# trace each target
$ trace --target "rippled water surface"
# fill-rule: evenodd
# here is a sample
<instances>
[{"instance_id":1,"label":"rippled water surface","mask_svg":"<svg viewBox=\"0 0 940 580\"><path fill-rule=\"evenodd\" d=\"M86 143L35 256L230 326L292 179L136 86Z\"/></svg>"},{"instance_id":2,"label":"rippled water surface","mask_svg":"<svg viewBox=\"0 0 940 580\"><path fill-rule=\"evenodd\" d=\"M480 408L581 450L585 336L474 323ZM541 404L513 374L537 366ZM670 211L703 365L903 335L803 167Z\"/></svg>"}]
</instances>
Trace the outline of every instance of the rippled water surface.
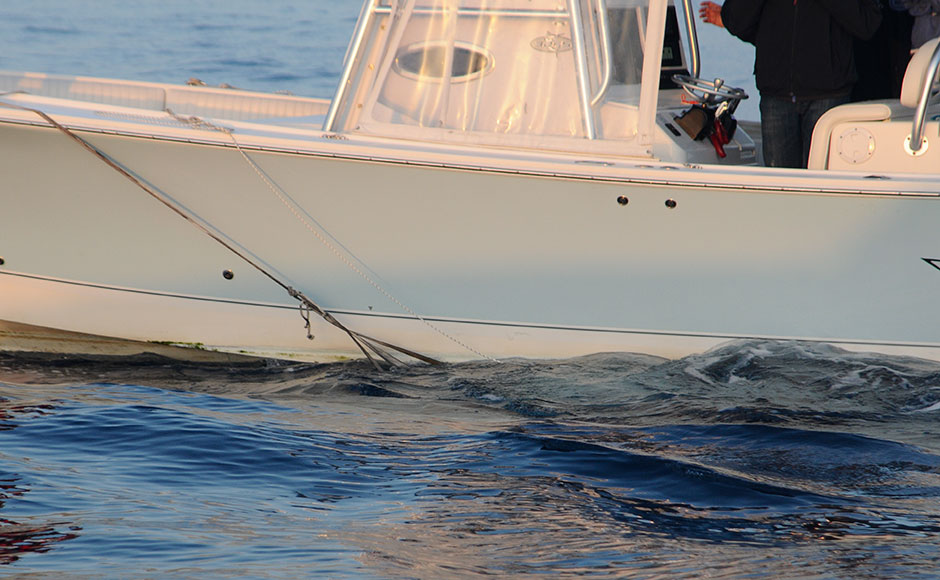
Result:
<instances>
[{"instance_id":1,"label":"rippled water surface","mask_svg":"<svg viewBox=\"0 0 940 580\"><path fill-rule=\"evenodd\" d=\"M820 346L779 343L740 343L674 362L628 354L603 354L560 361L515 361L412 368L379 374L366 364L247 363L242 365L185 364L148 356L123 361L8 355L0 359L0 571L66 573L72 576L212 576L366 578L561 577L933 578L940 555L940 363L850 354Z\"/></svg>"}]
</instances>

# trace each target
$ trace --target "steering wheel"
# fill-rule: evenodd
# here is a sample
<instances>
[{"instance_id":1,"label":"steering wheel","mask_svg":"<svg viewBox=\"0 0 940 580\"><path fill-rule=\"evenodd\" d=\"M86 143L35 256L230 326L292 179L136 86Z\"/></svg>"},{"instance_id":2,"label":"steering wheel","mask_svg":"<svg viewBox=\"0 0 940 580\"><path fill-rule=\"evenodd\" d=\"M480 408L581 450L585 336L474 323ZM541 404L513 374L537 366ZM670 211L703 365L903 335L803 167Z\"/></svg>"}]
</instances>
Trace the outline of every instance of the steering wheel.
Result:
<instances>
[{"instance_id":1,"label":"steering wheel","mask_svg":"<svg viewBox=\"0 0 940 580\"><path fill-rule=\"evenodd\" d=\"M707 81L703 79L681 74L674 74L671 79L697 102L712 105L731 100L735 103L748 98L747 94L743 89L725 86L723 79L717 78L713 81Z\"/></svg>"}]
</instances>

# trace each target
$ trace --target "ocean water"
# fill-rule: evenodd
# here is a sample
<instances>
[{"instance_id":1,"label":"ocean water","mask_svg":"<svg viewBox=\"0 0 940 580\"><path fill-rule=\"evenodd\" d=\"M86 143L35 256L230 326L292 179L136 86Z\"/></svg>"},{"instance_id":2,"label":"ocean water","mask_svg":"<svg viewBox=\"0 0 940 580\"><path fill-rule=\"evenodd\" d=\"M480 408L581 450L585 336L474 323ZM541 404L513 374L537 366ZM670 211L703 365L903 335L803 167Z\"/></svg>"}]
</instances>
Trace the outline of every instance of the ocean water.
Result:
<instances>
[{"instance_id":1,"label":"ocean water","mask_svg":"<svg viewBox=\"0 0 940 580\"><path fill-rule=\"evenodd\" d=\"M0 573L77 577L438 578L937 578L940 556L940 363L847 353L819 345L745 341L675 361L630 354L600 354L567 360L486 362L414 367L379 374L363 362L319 365L293 363L185 364L149 356L125 360L0 355Z\"/></svg>"},{"instance_id":2,"label":"ocean water","mask_svg":"<svg viewBox=\"0 0 940 580\"><path fill-rule=\"evenodd\" d=\"M742 341L676 361L623 353L599 354L567 360L483 362L377 372L362 362L321 365L260 361L231 364L187 364L149 356L121 359L0 354L0 577L79 578L573 578L940 578L940 363L844 352L821 345ZM332 93L359 4L322 0L166 0L159 2L37 0L0 3L0 68L176 82L195 77L210 83L323 97ZM704 71L747 87L752 55L722 31L702 27Z\"/></svg>"}]
</instances>

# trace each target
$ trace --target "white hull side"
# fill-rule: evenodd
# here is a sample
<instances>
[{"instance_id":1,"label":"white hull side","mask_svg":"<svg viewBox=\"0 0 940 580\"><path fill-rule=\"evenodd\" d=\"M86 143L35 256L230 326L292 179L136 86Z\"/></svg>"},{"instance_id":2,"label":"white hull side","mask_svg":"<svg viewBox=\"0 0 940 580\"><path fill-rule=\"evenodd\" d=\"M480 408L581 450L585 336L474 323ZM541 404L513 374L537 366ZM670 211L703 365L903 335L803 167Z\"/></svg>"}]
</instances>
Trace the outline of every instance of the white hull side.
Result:
<instances>
[{"instance_id":1,"label":"white hull side","mask_svg":"<svg viewBox=\"0 0 940 580\"><path fill-rule=\"evenodd\" d=\"M246 355L321 362L338 361L362 356L345 333L315 317L311 319L310 340L297 308L285 305L245 303L90 286L79 283L6 274L0 276L5 298L0 319L52 328L80 328L85 333L101 336L117 336L127 340L183 346ZM490 357L561 358L604 352L627 352L646 353L667 358L677 358L702 352L736 339L776 339L768 336L758 337L656 333L640 331L522 325L496 322L432 320L435 331L429 333L426 325L411 318L382 316L363 312L336 315L343 323L366 335L392 338L421 353L432 353L450 361L477 359L471 351L455 349L454 341L485 345ZM938 348L913 345L823 340L852 352L874 352L938 359ZM0 350L21 350L13 341L8 348L0 339ZM96 353L108 354L109 345L96 344ZM81 347L81 342L72 339L71 344L62 344L62 348ZM125 352L119 344L110 346L116 354ZM49 306L39 311L34 307L38 301Z\"/></svg>"},{"instance_id":2,"label":"white hull side","mask_svg":"<svg viewBox=\"0 0 940 580\"><path fill-rule=\"evenodd\" d=\"M83 136L136 175L252 255L258 262L359 331L431 355L447 358L572 355L603 350L624 350L671 356L687 354L733 338L785 338L819 340L940 359L940 315L935 306L940 272L923 259L940 257L940 200L933 196L839 195L770 189L660 185L463 170L331 158L321 155L249 152L260 168L302 208L301 219L293 214L234 148L98 134ZM239 306L237 302L292 306L285 292L54 129L3 125L0 136L5 208L0 217L0 250L7 272L150 292L143 294L61 284L42 300L33 300L27 277L0 276L5 297L15 287L25 298L0 305L0 319L121 337L288 351L310 348L295 308ZM312 351L342 355L356 352L340 332L314 331L335 338L314 345ZM332 233L330 249L310 229ZM233 300L229 303L173 298L167 295ZM237 273L232 281L219 275L227 267ZM430 326L411 317L413 311L430 321Z\"/></svg>"}]
</instances>

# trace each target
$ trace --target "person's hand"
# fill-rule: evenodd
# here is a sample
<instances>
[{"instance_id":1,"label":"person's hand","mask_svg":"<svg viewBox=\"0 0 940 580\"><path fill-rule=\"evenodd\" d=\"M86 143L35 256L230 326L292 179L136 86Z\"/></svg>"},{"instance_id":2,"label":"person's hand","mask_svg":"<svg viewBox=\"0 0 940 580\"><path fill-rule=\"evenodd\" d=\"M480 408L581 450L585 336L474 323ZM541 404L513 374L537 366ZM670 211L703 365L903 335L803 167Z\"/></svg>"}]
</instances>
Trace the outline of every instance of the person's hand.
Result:
<instances>
[{"instance_id":1,"label":"person's hand","mask_svg":"<svg viewBox=\"0 0 940 580\"><path fill-rule=\"evenodd\" d=\"M701 3L699 11L699 16L703 21L720 27L724 27L721 16L721 5L715 3L708 0L706 0Z\"/></svg>"}]
</instances>

